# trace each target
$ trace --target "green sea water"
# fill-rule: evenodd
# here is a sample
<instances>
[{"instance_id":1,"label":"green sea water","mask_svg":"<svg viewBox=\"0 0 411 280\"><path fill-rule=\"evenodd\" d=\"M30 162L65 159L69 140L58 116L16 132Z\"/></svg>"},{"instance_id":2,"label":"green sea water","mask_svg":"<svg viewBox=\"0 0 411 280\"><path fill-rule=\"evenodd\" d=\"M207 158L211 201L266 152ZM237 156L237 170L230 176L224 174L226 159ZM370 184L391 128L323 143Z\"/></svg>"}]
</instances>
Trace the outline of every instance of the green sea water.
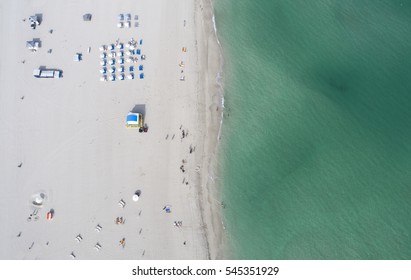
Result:
<instances>
[{"instance_id":1,"label":"green sea water","mask_svg":"<svg viewBox=\"0 0 411 280\"><path fill-rule=\"evenodd\" d=\"M312 0L215 0L214 5L218 34L224 53L224 86L225 108L221 147L222 183L225 223L231 250L231 257L241 259L411 259L411 1L384 0Z\"/></svg>"}]
</instances>

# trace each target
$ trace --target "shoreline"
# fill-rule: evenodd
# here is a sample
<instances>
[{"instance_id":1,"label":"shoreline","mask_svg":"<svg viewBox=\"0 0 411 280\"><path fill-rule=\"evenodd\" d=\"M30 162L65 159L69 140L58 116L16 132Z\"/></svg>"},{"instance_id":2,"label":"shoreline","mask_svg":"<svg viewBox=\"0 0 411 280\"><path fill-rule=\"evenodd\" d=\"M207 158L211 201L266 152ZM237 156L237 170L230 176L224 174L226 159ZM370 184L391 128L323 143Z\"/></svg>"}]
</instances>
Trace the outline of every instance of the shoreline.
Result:
<instances>
[{"instance_id":1,"label":"shoreline","mask_svg":"<svg viewBox=\"0 0 411 280\"><path fill-rule=\"evenodd\" d=\"M226 255L225 240L221 199L221 187L215 180L219 172L218 165L221 132L223 119L224 98L223 93L223 87L221 81L224 60L223 59L221 46L219 42L216 27L214 9L212 0L197 0L198 7L196 13L201 13L201 25L197 24L197 35L201 38L197 39L205 42L197 47L200 61L200 65L207 66L204 74L199 76L205 80L199 82L204 84L199 88L204 88L203 93L204 100L200 103L204 102L205 106L204 112L200 113L199 117L205 125L204 152L203 159L195 159L202 162L201 166L207 166L202 171L199 179L201 186L199 194L203 222L205 225L205 233L207 241L208 253L208 259L224 259Z\"/></svg>"}]
</instances>

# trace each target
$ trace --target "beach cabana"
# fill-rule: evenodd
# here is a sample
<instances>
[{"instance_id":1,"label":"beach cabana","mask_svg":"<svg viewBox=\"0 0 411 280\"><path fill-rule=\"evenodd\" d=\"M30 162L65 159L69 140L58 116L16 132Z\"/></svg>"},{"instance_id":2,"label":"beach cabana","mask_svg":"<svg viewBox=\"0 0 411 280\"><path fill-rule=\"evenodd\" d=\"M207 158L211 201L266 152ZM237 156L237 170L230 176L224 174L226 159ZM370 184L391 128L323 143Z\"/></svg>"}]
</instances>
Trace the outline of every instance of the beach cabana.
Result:
<instances>
[{"instance_id":1,"label":"beach cabana","mask_svg":"<svg viewBox=\"0 0 411 280\"><path fill-rule=\"evenodd\" d=\"M30 41L28 41L26 42L26 46L29 50L36 51L39 47L39 42L34 40Z\"/></svg>"},{"instance_id":2,"label":"beach cabana","mask_svg":"<svg viewBox=\"0 0 411 280\"><path fill-rule=\"evenodd\" d=\"M86 21L91 21L92 16L93 15L88 13L83 15L83 20Z\"/></svg>"}]
</instances>

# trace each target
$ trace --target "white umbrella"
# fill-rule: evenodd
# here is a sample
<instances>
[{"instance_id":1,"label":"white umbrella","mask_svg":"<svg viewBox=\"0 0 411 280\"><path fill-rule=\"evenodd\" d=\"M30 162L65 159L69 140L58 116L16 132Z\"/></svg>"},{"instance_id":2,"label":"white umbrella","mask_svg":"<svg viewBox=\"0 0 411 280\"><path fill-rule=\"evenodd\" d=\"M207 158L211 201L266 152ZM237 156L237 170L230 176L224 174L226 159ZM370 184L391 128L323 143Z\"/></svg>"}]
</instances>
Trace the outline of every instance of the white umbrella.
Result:
<instances>
[{"instance_id":1,"label":"white umbrella","mask_svg":"<svg viewBox=\"0 0 411 280\"><path fill-rule=\"evenodd\" d=\"M107 65L106 64L106 62L107 61L104 60L100 61L100 65L103 66Z\"/></svg>"},{"instance_id":2,"label":"white umbrella","mask_svg":"<svg viewBox=\"0 0 411 280\"><path fill-rule=\"evenodd\" d=\"M101 53L100 56L100 58L104 59L105 57L106 59L106 53Z\"/></svg>"},{"instance_id":3,"label":"white umbrella","mask_svg":"<svg viewBox=\"0 0 411 280\"><path fill-rule=\"evenodd\" d=\"M122 28L123 26L123 22L118 22L117 25L118 28Z\"/></svg>"},{"instance_id":4,"label":"white umbrella","mask_svg":"<svg viewBox=\"0 0 411 280\"><path fill-rule=\"evenodd\" d=\"M104 68L100 69L100 73L104 74L105 72L106 74L106 70L107 69Z\"/></svg>"},{"instance_id":5,"label":"white umbrella","mask_svg":"<svg viewBox=\"0 0 411 280\"><path fill-rule=\"evenodd\" d=\"M110 70L110 73L114 73L115 71L115 67L111 67L113 68L110 68L109 72Z\"/></svg>"},{"instance_id":6,"label":"white umbrella","mask_svg":"<svg viewBox=\"0 0 411 280\"><path fill-rule=\"evenodd\" d=\"M139 196L136 194L134 194L132 198L133 200L133 201L137 202L139 200Z\"/></svg>"},{"instance_id":7,"label":"white umbrella","mask_svg":"<svg viewBox=\"0 0 411 280\"><path fill-rule=\"evenodd\" d=\"M131 51L128 50L126 53L126 55L130 55L129 56L132 54Z\"/></svg>"},{"instance_id":8,"label":"white umbrella","mask_svg":"<svg viewBox=\"0 0 411 280\"><path fill-rule=\"evenodd\" d=\"M115 79L115 75L111 75L110 78L111 81L114 81Z\"/></svg>"},{"instance_id":9,"label":"white umbrella","mask_svg":"<svg viewBox=\"0 0 411 280\"><path fill-rule=\"evenodd\" d=\"M109 54L111 58L112 58L116 57L116 53L114 52L112 52Z\"/></svg>"},{"instance_id":10,"label":"white umbrella","mask_svg":"<svg viewBox=\"0 0 411 280\"><path fill-rule=\"evenodd\" d=\"M99 47L100 52L101 51L105 51L106 50L106 46L104 45L103 45Z\"/></svg>"},{"instance_id":11,"label":"white umbrella","mask_svg":"<svg viewBox=\"0 0 411 280\"><path fill-rule=\"evenodd\" d=\"M120 80L124 80L124 74L120 74L119 78Z\"/></svg>"},{"instance_id":12,"label":"white umbrella","mask_svg":"<svg viewBox=\"0 0 411 280\"><path fill-rule=\"evenodd\" d=\"M101 77L100 80L101 81L107 81L107 77L105 75Z\"/></svg>"},{"instance_id":13,"label":"white umbrella","mask_svg":"<svg viewBox=\"0 0 411 280\"><path fill-rule=\"evenodd\" d=\"M132 57L128 57L126 61L126 62L130 62L129 63L133 61L133 58Z\"/></svg>"},{"instance_id":14,"label":"white umbrella","mask_svg":"<svg viewBox=\"0 0 411 280\"><path fill-rule=\"evenodd\" d=\"M123 47L123 43L119 43L117 46L118 49L122 49Z\"/></svg>"},{"instance_id":15,"label":"white umbrella","mask_svg":"<svg viewBox=\"0 0 411 280\"><path fill-rule=\"evenodd\" d=\"M115 60L113 59L110 60L110 65L114 65L115 64Z\"/></svg>"},{"instance_id":16,"label":"white umbrella","mask_svg":"<svg viewBox=\"0 0 411 280\"><path fill-rule=\"evenodd\" d=\"M126 77L129 79L134 79L134 75L135 74L131 73Z\"/></svg>"}]
</instances>

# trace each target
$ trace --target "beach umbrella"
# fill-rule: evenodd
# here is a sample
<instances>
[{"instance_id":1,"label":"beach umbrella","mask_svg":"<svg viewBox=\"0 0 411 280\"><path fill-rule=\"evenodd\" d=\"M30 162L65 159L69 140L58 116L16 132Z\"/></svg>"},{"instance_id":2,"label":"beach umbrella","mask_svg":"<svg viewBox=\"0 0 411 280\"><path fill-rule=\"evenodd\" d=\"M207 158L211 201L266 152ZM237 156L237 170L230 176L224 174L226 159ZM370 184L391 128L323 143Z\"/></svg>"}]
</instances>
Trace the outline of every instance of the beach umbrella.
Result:
<instances>
[{"instance_id":1,"label":"beach umbrella","mask_svg":"<svg viewBox=\"0 0 411 280\"><path fill-rule=\"evenodd\" d=\"M122 49L124 48L123 43L119 43L117 46L117 48L121 50Z\"/></svg>"},{"instance_id":2,"label":"beach umbrella","mask_svg":"<svg viewBox=\"0 0 411 280\"><path fill-rule=\"evenodd\" d=\"M124 55L124 53L120 51L118 51L116 55L119 56L119 57Z\"/></svg>"},{"instance_id":3,"label":"beach umbrella","mask_svg":"<svg viewBox=\"0 0 411 280\"><path fill-rule=\"evenodd\" d=\"M114 74L110 76L110 80L113 81L115 81L115 75Z\"/></svg>"},{"instance_id":4,"label":"beach umbrella","mask_svg":"<svg viewBox=\"0 0 411 280\"><path fill-rule=\"evenodd\" d=\"M124 20L129 21L131 20L131 14L129 13L124 15Z\"/></svg>"},{"instance_id":5,"label":"beach umbrella","mask_svg":"<svg viewBox=\"0 0 411 280\"><path fill-rule=\"evenodd\" d=\"M110 50L114 50L115 47L114 44L111 44L110 46Z\"/></svg>"},{"instance_id":6,"label":"beach umbrella","mask_svg":"<svg viewBox=\"0 0 411 280\"><path fill-rule=\"evenodd\" d=\"M123 64L124 63L124 59L122 58L120 58L116 61L120 64Z\"/></svg>"},{"instance_id":7,"label":"beach umbrella","mask_svg":"<svg viewBox=\"0 0 411 280\"><path fill-rule=\"evenodd\" d=\"M110 70L110 73L114 73L115 71L115 67L111 67L113 68L110 68L109 72Z\"/></svg>"},{"instance_id":8,"label":"beach umbrella","mask_svg":"<svg viewBox=\"0 0 411 280\"><path fill-rule=\"evenodd\" d=\"M129 63L133 61L133 58L131 57L129 57L126 59L127 60L125 61Z\"/></svg>"},{"instance_id":9,"label":"beach umbrella","mask_svg":"<svg viewBox=\"0 0 411 280\"><path fill-rule=\"evenodd\" d=\"M123 28L123 22L118 22L117 25L118 28Z\"/></svg>"},{"instance_id":10,"label":"beach umbrella","mask_svg":"<svg viewBox=\"0 0 411 280\"><path fill-rule=\"evenodd\" d=\"M100 65L102 66L106 66L106 60L102 60L101 62L100 60Z\"/></svg>"},{"instance_id":11,"label":"beach umbrella","mask_svg":"<svg viewBox=\"0 0 411 280\"><path fill-rule=\"evenodd\" d=\"M100 56L101 60L102 59L106 58L106 53L101 53Z\"/></svg>"},{"instance_id":12,"label":"beach umbrella","mask_svg":"<svg viewBox=\"0 0 411 280\"><path fill-rule=\"evenodd\" d=\"M137 202L139 200L139 196L136 194L134 194L132 198L133 200L133 201Z\"/></svg>"},{"instance_id":13,"label":"beach umbrella","mask_svg":"<svg viewBox=\"0 0 411 280\"><path fill-rule=\"evenodd\" d=\"M117 17L118 21L123 21L124 19L124 18L123 14L119 14Z\"/></svg>"},{"instance_id":14,"label":"beach umbrella","mask_svg":"<svg viewBox=\"0 0 411 280\"><path fill-rule=\"evenodd\" d=\"M112 58L116 57L116 53L114 52L112 52L108 55Z\"/></svg>"},{"instance_id":15,"label":"beach umbrella","mask_svg":"<svg viewBox=\"0 0 411 280\"><path fill-rule=\"evenodd\" d=\"M126 53L126 55L130 55L129 56L131 55L131 51L129 49Z\"/></svg>"},{"instance_id":16,"label":"beach umbrella","mask_svg":"<svg viewBox=\"0 0 411 280\"><path fill-rule=\"evenodd\" d=\"M134 75L135 74L131 73L126 77L129 79L134 79Z\"/></svg>"},{"instance_id":17,"label":"beach umbrella","mask_svg":"<svg viewBox=\"0 0 411 280\"><path fill-rule=\"evenodd\" d=\"M120 68L120 72L124 72L124 66L121 66Z\"/></svg>"},{"instance_id":18,"label":"beach umbrella","mask_svg":"<svg viewBox=\"0 0 411 280\"><path fill-rule=\"evenodd\" d=\"M130 45L129 49L132 50L134 50L136 48L135 45Z\"/></svg>"},{"instance_id":19,"label":"beach umbrella","mask_svg":"<svg viewBox=\"0 0 411 280\"><path fill-rule=\"evenodd\" d=\"M101 70L100 68L100 72L101 74L105 74L106 72L106 68L102 68Z\"/></svg>"},{"instance_id":20,"label":"beach umbrella","mask_svg":"<svg viewBox=\"0 0 411 280\"><path fill-rule=\"evenodd\" d=\"M104 45L103 45L99 47L100 52L101 51L105 51L106 50L106 46Z\"/></svg>"},{"instance_id":21,"label":"beach umbrella","mask_svg":"<svg viewBox=\"0 0 411 280\"><path fill-rule=\"evenodd\" d=\"M110 60L110 65L114 65L115 64L115 60L113 59Z\"/></svg>"},{"instance_id":22,"label":"beach umbrella","mask_svg":"<svg viewBox=\"0 0 411 280\"><path fill-rule=\"evenodd\" d=\"M102 77L101 75L100 81L107 81L107 78L104 74Z\"/></svg>"},{"instance_id":23,"label":"beach umbrella","mask_svg":"<svg viewBox=\"0 0 411 280\"><path fill-rule=\"evenodd\" d=\"M131 46L129 41L125 46L127 48L129 48Z\"/></svg>"},{"instance_id":24,"label":"beach umbrella","mask_svg":"<svg viewBox=\"0 0 411 280\"><path fill-rule=\"evenodd\" d=\"M120 74L119 77L120 80L124 80L124 74Z\"/></svg>"},{"instance_id":25,"label":"beach umbrella","mask_svg":"<svg viewBox=\"0 0 411 280\"><path fill-rule=\"evenodd\" d=\"M126 28L130 28L131 26L131 25L130 21L126 21L128 22L125 22L125 26Z\"/></svg>"}]
</instances>

